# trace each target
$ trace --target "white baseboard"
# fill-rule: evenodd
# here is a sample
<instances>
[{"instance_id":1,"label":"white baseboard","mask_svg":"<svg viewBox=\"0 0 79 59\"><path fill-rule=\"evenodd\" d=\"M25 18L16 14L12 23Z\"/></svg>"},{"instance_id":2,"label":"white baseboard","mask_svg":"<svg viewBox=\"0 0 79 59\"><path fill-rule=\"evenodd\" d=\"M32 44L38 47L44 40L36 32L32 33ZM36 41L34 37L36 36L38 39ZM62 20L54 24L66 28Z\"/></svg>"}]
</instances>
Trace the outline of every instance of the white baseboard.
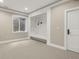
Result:
<instances>
[{"instance_id":1,"label":"white baseboard","mask_svg":"<svg viewBox=\"0 0 79 59\"><path fill-rule=\"evenodd\" d=\"M0 44L4 44L12 42L24 40L29 39L29 37L25 37L25 38L13 39L4 41L0 41Z\"/></svg>"},{"instance_id":2,"label":"white baseboard","mask_svg":"<svg viewBox=\"0 0 79 59\"><path fill-rule=\"evenodd\" d=\"M64 50L66 49L62 46L50 43L47 43L47 45L60 49Z\"/></svg>"}]
</instances>

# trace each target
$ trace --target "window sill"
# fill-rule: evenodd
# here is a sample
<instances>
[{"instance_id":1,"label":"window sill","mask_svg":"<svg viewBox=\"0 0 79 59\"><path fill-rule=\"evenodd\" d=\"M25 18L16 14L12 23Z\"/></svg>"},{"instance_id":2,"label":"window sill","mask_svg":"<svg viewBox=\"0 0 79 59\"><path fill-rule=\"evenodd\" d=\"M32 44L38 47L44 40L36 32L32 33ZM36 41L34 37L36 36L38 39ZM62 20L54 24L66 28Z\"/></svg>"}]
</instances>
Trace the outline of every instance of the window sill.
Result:
<instances>
[{"instance_id":1,"label":"window sill","mask_svg":"<svg viewBox=\"0 0 79 59\"><path fill-rule=\"evenodd\" d=\"M16 32L11 32L14 33L27 33L27 31L18 31Z\"/></svg>"}]
</instances>

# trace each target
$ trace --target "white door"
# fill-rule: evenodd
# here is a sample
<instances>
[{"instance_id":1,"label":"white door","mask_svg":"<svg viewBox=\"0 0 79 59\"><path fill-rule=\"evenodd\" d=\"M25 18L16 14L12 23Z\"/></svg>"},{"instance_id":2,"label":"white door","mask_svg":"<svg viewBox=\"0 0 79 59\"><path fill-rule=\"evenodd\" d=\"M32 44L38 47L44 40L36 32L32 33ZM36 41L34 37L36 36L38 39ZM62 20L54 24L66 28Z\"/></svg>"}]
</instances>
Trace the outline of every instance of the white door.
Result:
<instances>
[{"instance_id":1,"label":"white door","mask_svg":"<svg viewBox=\"0 0 79 59\"><path fill-rule=\"evenodd\" d=\"M67 21L68 19L67 23L67 27L68 31L67 29L68 35L67 36L68 42L67 40L68 44L68 50L71 50L75 52L79 52L79 10L77 9L70 11L67 13Z\"/></svg>"}]
</instances>

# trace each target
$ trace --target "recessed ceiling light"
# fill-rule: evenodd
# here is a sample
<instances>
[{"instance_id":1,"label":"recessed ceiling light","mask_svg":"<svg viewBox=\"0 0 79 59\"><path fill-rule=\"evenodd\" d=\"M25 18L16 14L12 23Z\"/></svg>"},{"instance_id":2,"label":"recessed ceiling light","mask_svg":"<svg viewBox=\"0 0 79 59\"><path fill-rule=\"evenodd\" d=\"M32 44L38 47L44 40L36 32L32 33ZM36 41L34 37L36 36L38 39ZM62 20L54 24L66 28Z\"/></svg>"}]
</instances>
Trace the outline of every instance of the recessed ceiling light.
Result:
<instances>
[{"instance_id":1,"label":"recessed ceiling light","mask_svg":"<svg viewBox=\"0 0 79 59\"><path fill-rule=\"evenodd\" d=\"M0 1L2 3L5 1L1 0Z\"/></svg>"},{"instance_id":2,"label":"recessed ceiling light","mask_svg":"<svg viewBox=\"0 0 79 59\"><path fill-rule=\"evenodd\" d=\"M25 8L25 10L28 10L28 8Z\"/></svg>"}]
</instances>

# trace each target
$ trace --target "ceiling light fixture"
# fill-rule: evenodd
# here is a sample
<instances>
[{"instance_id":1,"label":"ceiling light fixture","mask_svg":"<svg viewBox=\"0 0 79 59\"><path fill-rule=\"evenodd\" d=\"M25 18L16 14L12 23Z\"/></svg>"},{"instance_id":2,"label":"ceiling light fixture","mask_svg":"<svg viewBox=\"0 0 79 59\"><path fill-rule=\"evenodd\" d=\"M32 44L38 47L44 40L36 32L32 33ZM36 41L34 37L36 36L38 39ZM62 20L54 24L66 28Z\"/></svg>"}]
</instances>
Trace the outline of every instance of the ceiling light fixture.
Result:
<instances>
[{"instance_id":1,"label":"ceiling light fixture","mask_svg":"<svg viewBox=\"0 0 79 59\"><path fill-rule=\"evenodd\" d=\"M0 1L2 3L5 1L1 0Z\"/></svg>"},{"instance_id":2,"label":"ceiling light fixture","mask_svg":"<svg viewBox=\"0 0 79 59\"><path fill-rule=\"evenodd\" d=\"M28 10L28 8L25 8L25 10Z\"/></svg>"}]
</instances>

